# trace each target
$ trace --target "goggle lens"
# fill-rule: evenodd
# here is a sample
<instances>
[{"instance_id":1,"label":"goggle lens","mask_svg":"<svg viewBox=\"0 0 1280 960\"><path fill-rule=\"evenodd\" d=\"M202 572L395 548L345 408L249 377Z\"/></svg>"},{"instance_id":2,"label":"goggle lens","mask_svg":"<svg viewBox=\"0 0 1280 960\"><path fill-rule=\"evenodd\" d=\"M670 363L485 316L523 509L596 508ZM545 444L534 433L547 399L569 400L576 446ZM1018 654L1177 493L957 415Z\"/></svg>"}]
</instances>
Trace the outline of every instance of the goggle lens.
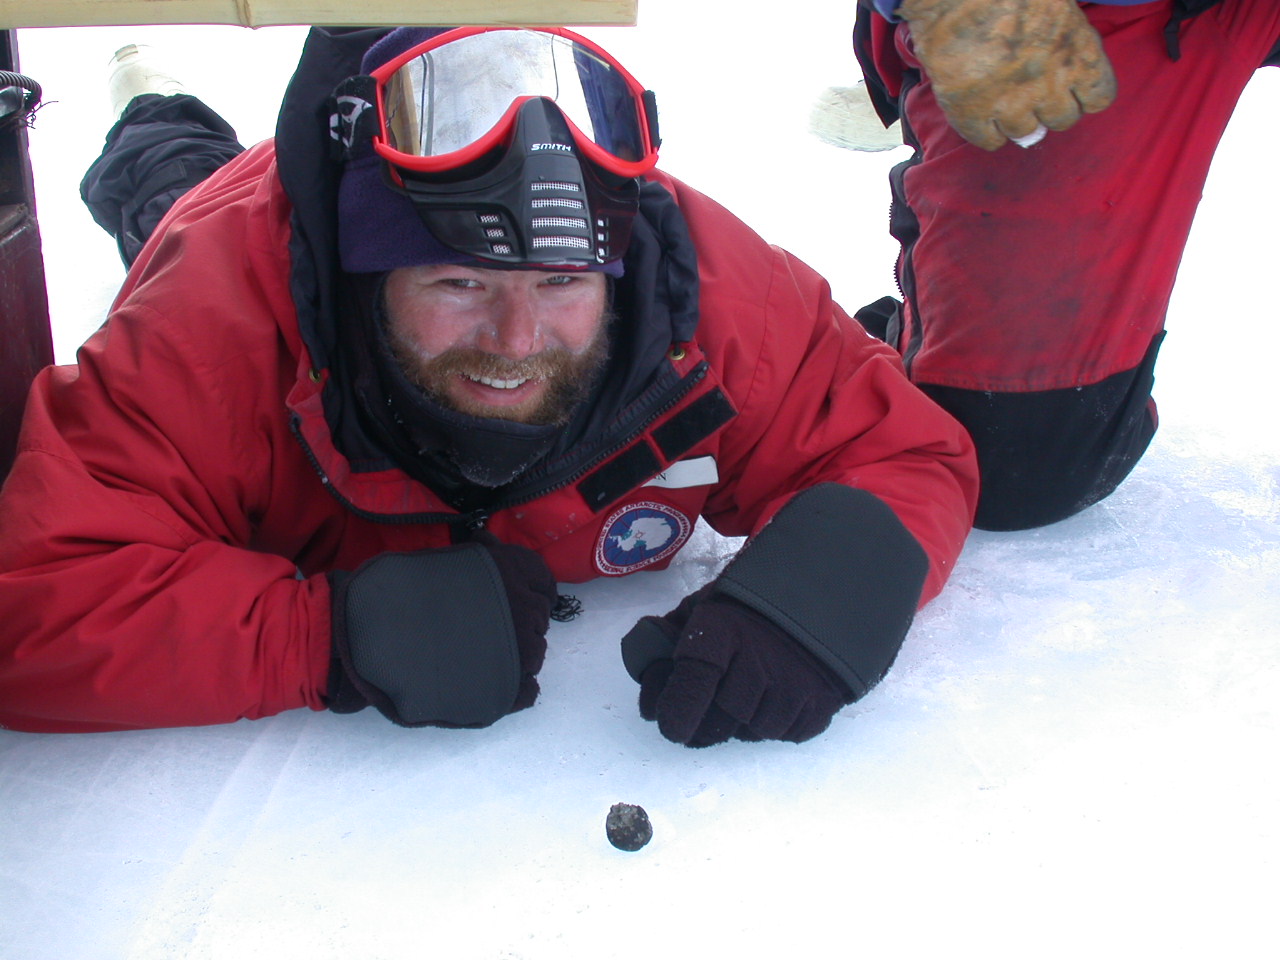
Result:
<instances>
[{"instance_id":1,"label":"goggle lens","mask_svg":"<svg viewBox=\"0 0 1280 960\"><path fill-rule=\"evenodd\" d=\"M590 158L627 177L641 174L656 162L656 147L651 141L643 87L605 53L566 31L496 29L479 32L450 31L391 62L372 75L379 81L384 145L404 165L426 172L445 169L473 158L503 140L520 105L535 96L553 100L568 121L576 142Z\"/></svg>"}]
</instances>

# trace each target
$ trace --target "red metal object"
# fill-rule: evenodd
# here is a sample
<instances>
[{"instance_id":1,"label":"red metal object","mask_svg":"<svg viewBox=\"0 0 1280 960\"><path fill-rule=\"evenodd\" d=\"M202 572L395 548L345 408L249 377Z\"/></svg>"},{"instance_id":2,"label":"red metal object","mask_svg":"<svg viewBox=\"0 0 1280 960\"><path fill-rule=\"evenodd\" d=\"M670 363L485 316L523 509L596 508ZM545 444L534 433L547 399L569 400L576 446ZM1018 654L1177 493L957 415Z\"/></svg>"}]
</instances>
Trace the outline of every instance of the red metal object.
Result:
<instances>
[{"instance_id":1,"label":"red metal object","mask_svg":"<svg viewBox=\"0 0 1280 960\"><path fill-rule=\"evenodd\" d=\"M34 374L54 360L44 270L25 127L20 122L0 127L0 478L6 475L11 465L28 389ZM0 69L18 73L16 38L12 30L0 30Z\"/></svg>"}]
</instances>

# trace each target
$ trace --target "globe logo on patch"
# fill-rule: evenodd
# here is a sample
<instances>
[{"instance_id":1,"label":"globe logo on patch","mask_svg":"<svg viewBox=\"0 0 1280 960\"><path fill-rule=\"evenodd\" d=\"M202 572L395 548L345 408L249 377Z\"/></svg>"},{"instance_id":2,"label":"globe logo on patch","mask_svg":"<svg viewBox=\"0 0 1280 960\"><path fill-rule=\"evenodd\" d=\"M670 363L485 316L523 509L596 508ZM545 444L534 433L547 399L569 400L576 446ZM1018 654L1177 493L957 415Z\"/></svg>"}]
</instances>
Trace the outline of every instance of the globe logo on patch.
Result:
<instances>
[{"instance_id":1,"label":"globe logo on patch","mask_svg":"<svg viewBox=\"0 0 1280 960\"><path fill-rule=\"evenodd\" d=\"M624 575L661 561L671 556L686 542L692 530L692 524L687 517L665 504L654 502L640 502L627 505L617 510L605 521L596 549L596 566L605 575Z\"/></svg>"}]
</instances>

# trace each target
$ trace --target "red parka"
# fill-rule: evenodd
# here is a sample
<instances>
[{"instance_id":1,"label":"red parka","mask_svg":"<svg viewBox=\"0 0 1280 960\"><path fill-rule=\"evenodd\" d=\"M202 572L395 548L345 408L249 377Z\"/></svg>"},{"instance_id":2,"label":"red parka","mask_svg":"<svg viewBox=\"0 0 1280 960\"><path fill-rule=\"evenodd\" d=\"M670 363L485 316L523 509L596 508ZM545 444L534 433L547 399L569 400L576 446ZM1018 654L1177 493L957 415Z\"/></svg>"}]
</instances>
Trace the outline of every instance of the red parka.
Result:
<instances>
[{"instance_id":1,"label":"red parka","mask_svg":"<svg viewBox=\"0 0 1280 960\"><path fill-rule=\"evenodd\" d=\"M321 400L329 372L314 365L299 328L290 282L291 211L270 141L246 152L180 201L135 264L105 324L81 349L77 364L46 369L32 387L16 463L0 494L0 722L13 730L84 731L229 722L299 707L322 708L331 656L329 570L350 570L377 553L448 545L450 506L398 469L353 465L338 449ZM707 197L661 174L651 177L674 195L699 255L699 315L696 337L671 345L665 362L688 383L674 405L649 418L622 449L605 451L588 472L535 499L494 512L486 522L497 538L538 550L559 580L571 582L666 566L700 516L727 536L753 534L797 491L826 480L858 486L885 500L924 548L932 563L922 603L942 588L969 529L977 488L971 444L960 426L906 381L894 351L862 332L830 299L827 284L808 267L760 238ZM627 534L647 529L660 535L645 543Z\"/></svg>"}]
</instances>

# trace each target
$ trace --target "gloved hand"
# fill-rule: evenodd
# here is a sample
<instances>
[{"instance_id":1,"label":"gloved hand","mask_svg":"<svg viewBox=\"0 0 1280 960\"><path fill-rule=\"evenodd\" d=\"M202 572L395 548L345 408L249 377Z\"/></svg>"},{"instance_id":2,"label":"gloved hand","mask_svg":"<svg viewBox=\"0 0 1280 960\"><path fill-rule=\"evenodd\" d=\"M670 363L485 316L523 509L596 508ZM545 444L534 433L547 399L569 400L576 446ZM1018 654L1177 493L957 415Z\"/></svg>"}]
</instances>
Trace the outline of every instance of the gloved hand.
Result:
<instances>
[{"instance_id":1,"label":"gloved hand","mask_svg":"<svg viewBox=\"0 0 1280 960\"><path fill-rule=\"evenodd\" d=\"M965 139L984 149L995 150L1008 140L1031 135L1040 123L1051 130L1067 130L1084 113L1101 112L1115 99L1116 80L1098 35L1073 0L904 0L894 13L909 23L914 50L931 81L937 101L954 129Z\"/></svg>"},{"instance_id":2,"label":"gloved hand","mask_svg":"<svg viewBox=\"0 0 1280 960\"><path fill-rule=\"evenodd\" d=\"M885 502L868 492L835 483L824 483L796 494L740 552L715 581L685 599L665 617L643 617L620 641L627 672L641 684L640 712L670 740L691 746L706 746L735 737L746 740L776 739L800 742L823 732L839 707L860 698L887 673L911 623L929 567L927 555Z\"/></svg>"},{"instance_id":3,"label":"gloved hand","mask_svg":"<svg viewBox=\"0 0 1280 960\"><path fill-rule=\"evenodd\" d=\"M659 631L671 646L671 657L653 661L642 673L639 707L643 719L657 722L661 733L671 741L693 747L713 745L731 739L805 741L826 730L835 712L853 699L849 690L821 663L777 626L731 598L712 594L705 588L685 600L665 617L645 617L632 631Z\"/></svg>"},{"instance_id":4,"label":"gloved hand","mask_svg":"<svg viewBox=\"0 0 1280 960\"><path fill-rule=\"evenodd\" d=\"M533 704L540 690L535 676L543 665L550 614L557 598L555 578L537 553L520 546L500 543L492 534L482 533L470 542L446 548L375 556L352 573L332 572L334 666L330 676L329 707L336 712L351 713L371 704L395 723L406 726L481 727Z\"/></svg>"}]
</instances>

